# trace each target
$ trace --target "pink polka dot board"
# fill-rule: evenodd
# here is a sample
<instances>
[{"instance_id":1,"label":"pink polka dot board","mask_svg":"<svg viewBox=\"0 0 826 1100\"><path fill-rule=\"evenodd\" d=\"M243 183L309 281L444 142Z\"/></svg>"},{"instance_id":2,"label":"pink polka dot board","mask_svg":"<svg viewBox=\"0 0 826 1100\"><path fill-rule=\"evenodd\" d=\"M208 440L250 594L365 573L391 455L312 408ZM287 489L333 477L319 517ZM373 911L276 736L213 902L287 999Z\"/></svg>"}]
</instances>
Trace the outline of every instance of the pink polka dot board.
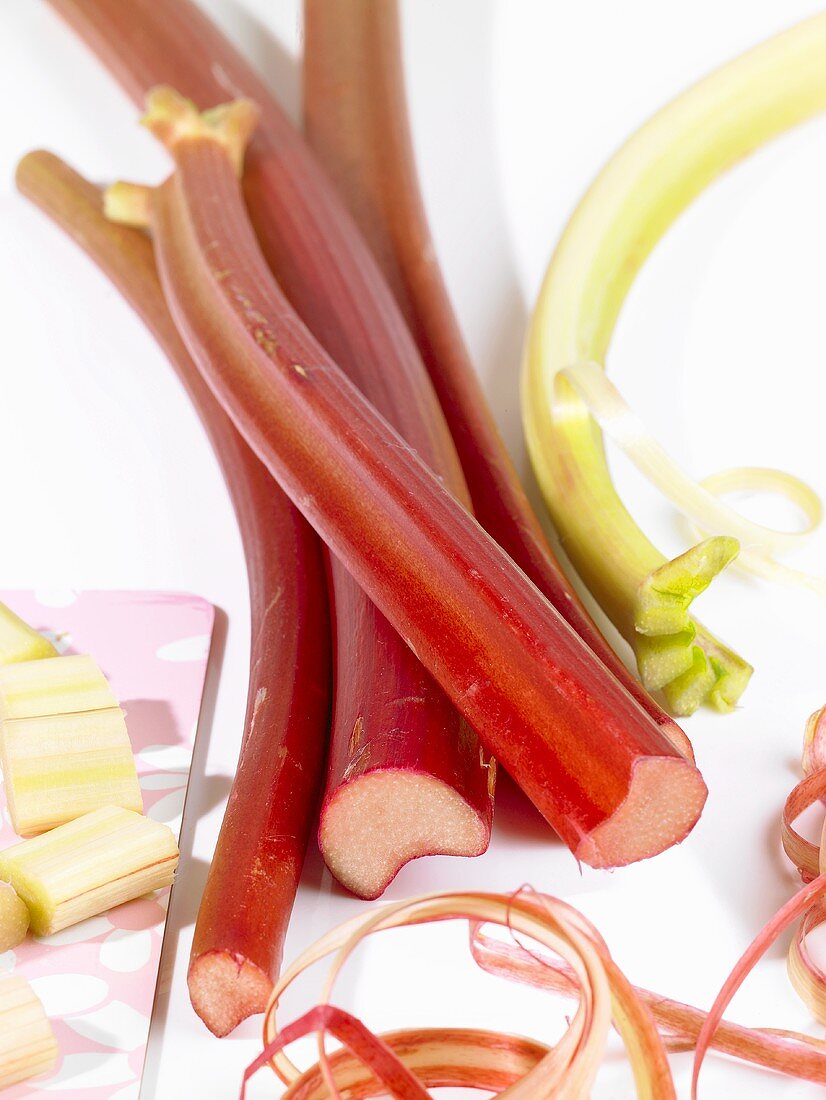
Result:
<instances>
[{"instance_id":1,"label":"pink polka dot board","mask_svg":"<svg viewBox=\"0 0 826 1100\"><path fill-rule=\"evenodd\" d=\"M142 789L145 813L179 832L203 693L214 620L213 606L197 596L179 593L116 591L66 591L0 592L0 599L31 625L50 637L61 653L88 653L100 664L124 710ZM137 1100L158 973L169 892L139 899L42 940L28 939L15 950L0 955L0 973L19 973L33 986L51 1020L61 1053L55 1071L5 1090L2 1100L22 1100L43 1091L72 1100ZM0 848L19 842L11 827L0 783Z\"/></svg>"}]
</instances>

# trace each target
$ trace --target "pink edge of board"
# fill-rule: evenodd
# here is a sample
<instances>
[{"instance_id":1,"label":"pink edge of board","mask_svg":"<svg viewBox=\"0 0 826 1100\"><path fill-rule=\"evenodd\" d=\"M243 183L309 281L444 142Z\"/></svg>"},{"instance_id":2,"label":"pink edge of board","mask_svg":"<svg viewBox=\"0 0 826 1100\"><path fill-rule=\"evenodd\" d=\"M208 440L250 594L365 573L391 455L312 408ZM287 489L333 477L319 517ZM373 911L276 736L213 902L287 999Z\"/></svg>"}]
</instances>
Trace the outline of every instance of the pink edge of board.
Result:
<instances>
[{"instance_id":1,"label":"pink edge of board","mask_svg":"<svg viewBox=\"0 0 826 1100\"><path fill-rule=\"evenodd\" d=\"M204 685L214 620L213 606L197 596L181 593L114 591L68 591L0 592L0 600L54 641L61 653L90 653L102 667L127 715L127 725L136 759L147 815L164 822L179 833ZM23 1100L41 1094L73 1100L138 1100L159 968L168 899L166 892L136 900L43 941L28 939L15 950L0 955L0 973L19 973L31 983L52 1022L60 1053L55 1071L4 1090L2 1100ZM1 797L0 848L17 842Z\"/></svg>"}]
</instances>

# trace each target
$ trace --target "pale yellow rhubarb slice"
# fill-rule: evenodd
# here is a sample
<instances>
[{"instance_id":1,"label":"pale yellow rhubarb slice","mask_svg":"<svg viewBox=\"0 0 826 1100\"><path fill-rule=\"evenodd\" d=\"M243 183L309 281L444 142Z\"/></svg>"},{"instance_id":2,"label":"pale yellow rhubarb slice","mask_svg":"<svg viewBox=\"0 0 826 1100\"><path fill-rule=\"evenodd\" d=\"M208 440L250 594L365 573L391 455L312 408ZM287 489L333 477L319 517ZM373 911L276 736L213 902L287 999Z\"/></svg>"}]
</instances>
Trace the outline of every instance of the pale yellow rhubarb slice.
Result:
<instances>
[{"instance_id":1,"label":"pale yellow rhubarb slice","mask_svg":"<svg viewBox=\"0 0 826 1100\"><path fill-rule=\"evenodd\" d=\"M29 625L4 604L0 603L0 665L54 657L58 655L54 645Z\"/></svg>"},{"instance_id":2,"label":"pale yellow rhubarb slice","mask_svg":"<svg viewBox=\"0 0 826 1100\"><path fill-rule=\"evenodd\" d=\"M17 976L2 976L0 980L0 1090L51 1070L56 1064L58 1048L52 1029L39 1000L27 982Z\"/></svg>"},{"instance_id":3,"label":"pale yellow rhubarb slice","mask_svg":"<svg viewBox=\"0 0 826 1100\"><path fill-rule=\"evenodd\" d=\"M0 852L0 879L10 883L28 907L33 935L46 936L140 896L171 885L178 862L178 849L174 835L168 827L134 812L117 807L104 807L41 835Z\"/></svg>"},{"instance_id":4,"label":"pale yellow rhubarb slice","mask_svg":"<svg viewBox=\"0 0 826 1100\"><path fill-rule=\"evenodd\" d=\"M102 671L89 656L71 656L0 667L0 762L3 768L9 812L17 834L29 838L103 806L116 806L141 812L142 800L135 764L123 714Z\"/></svg>"},{"instance_id":5,"label":"pale yellow rhubarb slice","mask_svg":"<svg viewBox=\"0 0 826 1100\"><path fill-rule=\"evenodd\" d=\"M29 926L29 917L28 908L9 883L0 881L0 954L12 949L20 944L26 936Z\"/></svg>"},{"instance_id":6,"label":"pale yellow rhubarb slice","mask_svg":"<svg viewBox=\"0 0 826 1100\"><path fill-rule=\"evenodd\" d=\"M0 719L27 718L99 710L117 706L117 702L103 673L91 656L73 655L52 659L34 660L0 667Z\"/></svg>"},{"instance_id":7,"label":"pale yellow rhubarb slice","mask_svg":"<svg viewBox=\"0 0 826 1100\"><path fill-rule=\"evenodd\" d=\"M142 796L123 712L118 706L99 711L63 714L0 721L0 750L8 808L14 829L21 837L31 837L65 823L103 806L117 806L139 812L143 809Z\"/></svg>"}]
</instances>

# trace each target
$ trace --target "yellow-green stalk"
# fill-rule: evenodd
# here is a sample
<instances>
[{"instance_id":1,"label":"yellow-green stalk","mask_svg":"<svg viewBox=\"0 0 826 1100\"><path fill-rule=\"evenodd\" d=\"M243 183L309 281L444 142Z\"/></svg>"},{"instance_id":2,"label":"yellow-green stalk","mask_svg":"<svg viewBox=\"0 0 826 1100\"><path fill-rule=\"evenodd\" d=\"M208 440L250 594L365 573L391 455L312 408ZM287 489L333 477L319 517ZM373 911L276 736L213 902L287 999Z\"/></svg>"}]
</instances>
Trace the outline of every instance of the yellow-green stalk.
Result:
<instances>
[{"instance_id":1,"label":"yellow-green stalk","mask_svg":"<svg viewBox=\"0 0 826 1100\"><path fill-rule=\"evenodd\" d=\"M581 363L605 364L616 320L633 280L650 251L683 209L718 175L772 137L826 109L826 15L820 15L763 44L708 77L657 114L624 145L601 172L572 216L548 269L530 327L523 381L523 413L530 456L551 514L571 562L621 633L636 647L635 613L638 588L667 561L634 522L611 483L601 434L582 395L560 372ZM684 641L694 660L698 648L707 659L682 674L676 690L684 707L696 705L702 695L725 710L733 706L748 679L749 666L692 619L693 634Z\"/></svg>"}]
</instances>

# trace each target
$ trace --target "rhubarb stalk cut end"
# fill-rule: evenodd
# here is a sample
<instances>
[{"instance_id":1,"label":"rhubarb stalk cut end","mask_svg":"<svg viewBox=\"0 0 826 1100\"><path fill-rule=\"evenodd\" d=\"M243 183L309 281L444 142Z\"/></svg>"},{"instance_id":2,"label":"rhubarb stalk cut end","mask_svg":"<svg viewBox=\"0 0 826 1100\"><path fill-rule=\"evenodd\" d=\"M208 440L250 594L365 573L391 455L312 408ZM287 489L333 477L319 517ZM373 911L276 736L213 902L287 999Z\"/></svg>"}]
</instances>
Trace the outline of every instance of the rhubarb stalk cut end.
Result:
<instances>
[{"instance_id":1,"label":"rhubarb stalk cut end","mask_svg":"<svg viewBox=\"0 0 826 1100\"><path fill-rule=\"evenodd\" d=\"M135 228L144 229L148 228L150 221L151 188L144 185L125 181L117 181L104 190L104 214L110 221Z\"/></svg>"},{"instance_id":2,"label":"rhubarb stalk cut end","mask_svg":"<svg viewBox=\"0 0 826 1100\"><path fill-rule=\"evenodd\" d=\"M628 794L615 813L586 836L575 849L576 858L594 868L614 868L652 857L685 839L700 815L707 796L707 789L698 771L686 766L684 761L665 757L640 759L634 764Z\"/></svg>"},{"instance_id":3,"label":"rhubarb stalk cut end","mask_svg":"<svg viewBox=\"0 0 826 1100\"><path fill-rule=\"evenodd\" d=\"M260 110L253 101L243 98L200 112L194 103L168 86L158 86L149 92L146 99L146 112L141 121L170 151L182 140L197 138L210 138L217 141L226 149L237 175L241 177L246 148L259 120Z\"/></svg>"},{"instance_id":4,"label":"rhubarb stalk cut end","mask_svg":"<svg viewBox=\"0 0 826 1100\"><path fill-rule=\"evenodd\" d=\"M195 1011L210 1031L219 1038L227 1036L244 1020L251 1016L265 1011L273 986L271 979L249 960L230 952L217 950L204 953L192 961L188 974L188 985L191 1002Z\"/></svg>"},{"instance_id":5,"label":"rhubarb stalk cut end","mask_svg":"<svg viewBox=\"0 0 826 1100\"><path fill-rule=\"evenodd\" d=\"M490 832L481 818L454 789L430 776L402 771L381 770L367 774L342 786L323 810L318 842L326 863L337 880L357 896L368 899L378 898L405 864L424 855L443 855L478 856L486 850Z\"/></svg>"}]
</instances>

